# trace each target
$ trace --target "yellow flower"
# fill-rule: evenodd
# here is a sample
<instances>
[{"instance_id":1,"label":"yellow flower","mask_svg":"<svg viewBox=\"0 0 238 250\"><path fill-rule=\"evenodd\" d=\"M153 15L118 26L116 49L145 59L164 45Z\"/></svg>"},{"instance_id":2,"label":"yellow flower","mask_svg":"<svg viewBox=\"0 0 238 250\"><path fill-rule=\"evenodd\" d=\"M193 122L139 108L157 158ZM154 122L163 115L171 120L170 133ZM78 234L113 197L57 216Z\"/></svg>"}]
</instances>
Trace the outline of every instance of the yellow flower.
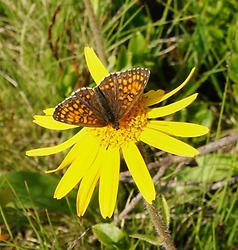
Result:
<instances>
[{"instance_id":1,"label":"yellow flower","mask_svg":"<svg viewBox=\"0 0 238 250\"><path fill-rule=\"evenodd\" d=\"M77 198L77 213L80 217L85 213L96 185L99 180L99 204L101 213L104 218L112 216L115 207L119 181L120 157L120 149L122 153L129 170L141 194L148 203L152 203L156 196L154 185L146 165L135 143L141 141L159 149L173 154L182 156L193 157L199 153L195 148L173 137L191 137L200 136L208 133L208 128L200 125L189 123L157 120L157 119L174 113L186 107L196 99L197 94L194 94L174 103L161 107L153 107L153 105L160 103L176 93L188 83L195 69L192 69L191 73L183 83L175 89L167 93L161 90L156 91L152 90L144 94L142 98L120 122L120 129L115 129L110 125L100 128L84 127L70 139L57 146L30 150L25 153L29 156L43 156L57 153L66 149L72 147L63 161L55 170L48 171L48 173L60 170L68 166L68 168L58 185L55 191L54 197L60 199L67 194L80 182ZM85 47L85 55L88 67L94 81L99 84L109 73L94 52L92 48ZM44 110L45 115L34 115L34 122L39 125L46 128L56 130L64 130L77 127L77 126L59 122L53 119L54 108Z\"/></svg>"}]
</instances>

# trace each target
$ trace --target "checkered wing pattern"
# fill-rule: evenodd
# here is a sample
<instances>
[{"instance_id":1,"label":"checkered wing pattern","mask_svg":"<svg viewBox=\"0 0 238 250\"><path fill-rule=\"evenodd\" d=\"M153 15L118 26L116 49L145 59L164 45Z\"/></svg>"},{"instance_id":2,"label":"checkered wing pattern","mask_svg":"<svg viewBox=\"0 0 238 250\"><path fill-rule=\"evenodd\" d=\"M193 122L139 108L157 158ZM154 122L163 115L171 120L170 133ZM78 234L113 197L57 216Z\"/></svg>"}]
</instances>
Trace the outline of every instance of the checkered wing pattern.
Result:
<instances>
[{"instance_id":1,"label":"checkered wing pattern","mask_svg":"<svg viewBox=\"0 0 238 250\"><path fill-rule=\"evenodd\" d=\"M116 119L120 119L126 114L130 111L133 106L139 99L142 95L149 78L150 72L148 69L142 68L137 68L129 70L123 72L115 73L111 74L104 79L99 86L100 90L101 90L108 101L111 108L114 114Z\"/></svg>"},{"instance_id":2,"label":"checkered wing pattern","mask_svg":"<svg viewBox=\"0 0 238 250\"><path fill-rule=\"evenodd\" d=\"M97 96L95 90L92 88L81 88L73 93L71 96L59 104L55 109L53 116L54 119L61 122L69 124L78 125L82 125L90 127L90 126L95 127L102 127L107 125L104 118L98 109L101 107L100 101Z\"/></svg>"}]
</instances>

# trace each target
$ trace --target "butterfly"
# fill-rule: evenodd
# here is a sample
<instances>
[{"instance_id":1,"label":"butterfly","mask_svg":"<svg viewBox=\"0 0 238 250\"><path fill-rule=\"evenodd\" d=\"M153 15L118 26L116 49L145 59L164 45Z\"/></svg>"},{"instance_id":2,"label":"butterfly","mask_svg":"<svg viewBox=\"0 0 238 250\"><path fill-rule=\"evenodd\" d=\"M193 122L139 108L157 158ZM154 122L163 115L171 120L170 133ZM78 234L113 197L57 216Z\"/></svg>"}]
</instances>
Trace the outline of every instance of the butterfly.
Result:
<instances>
[{"instance_id":1,"label":"butterfly","mask_svg":"<svg viewBox=\"0 0 238 250\"><path fill-rule=\"evenodd\" d=\"M145 68L135 68L121 72L111 73L103 79L99 85L93 88L85 87L79 89L72 93L72 95L56 106L55 110L52 117L57 121L69 124L78 125L82 125L88 127L103 127L110 124L113 128L118 129L120 128L120 121L133 107L139 100L149 79L150 71Z\"/></svg>"}]
</instances>

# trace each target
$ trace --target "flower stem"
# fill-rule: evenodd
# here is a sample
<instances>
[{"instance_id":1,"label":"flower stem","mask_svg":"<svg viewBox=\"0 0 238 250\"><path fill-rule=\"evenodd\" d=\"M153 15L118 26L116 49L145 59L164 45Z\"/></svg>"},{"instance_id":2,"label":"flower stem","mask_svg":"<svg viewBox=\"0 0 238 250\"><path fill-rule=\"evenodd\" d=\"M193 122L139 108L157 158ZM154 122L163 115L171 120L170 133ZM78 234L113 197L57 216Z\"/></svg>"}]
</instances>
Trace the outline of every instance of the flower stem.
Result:
<instances>
[{"instance_id":1,"label":"flower stem","mask_svg":"<svg viewBox=\"0 0 238 250\"><path fill-rule=\"evenodd\" d=\"M158 235L162 245L166 250L176 250L176 249L171 236L167 227L162 220L162 219L158 211L153 204L150 204L145 201L145 203L147 210L148 211L155 229Z\"/></svg>"},{"instance_id":2,"label":"flower stem","mask_svg":"<svg viewBox=\"0 0 238 250\"><path fill-rule=\"evenodd\" d=\"M87 16L88 16L89 22L90 27L93 33L94 38L95 40L95 44L96 50L100 59L105 66L107 65L107 62L104 47L103 43L103 39L101 30L100 25L97 19L92 6L91 0L84 0L85 7Z\"/></svg>"}]
</instances>

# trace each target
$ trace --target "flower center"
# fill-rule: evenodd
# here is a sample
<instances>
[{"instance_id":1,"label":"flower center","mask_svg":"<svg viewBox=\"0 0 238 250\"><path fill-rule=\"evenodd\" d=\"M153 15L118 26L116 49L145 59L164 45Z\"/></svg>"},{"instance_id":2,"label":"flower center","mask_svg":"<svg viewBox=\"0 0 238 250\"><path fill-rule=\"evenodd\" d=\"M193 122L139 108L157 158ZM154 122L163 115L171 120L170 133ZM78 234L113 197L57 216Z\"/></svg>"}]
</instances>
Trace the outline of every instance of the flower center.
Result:
<instances>
[{"instance_id":1,"label":"flower center","mask_svg":"<svg viewBox=\"0 0 238 250\"><path fill-rule=\"evenodd\" d=\"M132 108L119 122L119 129L116 129L109 125L105 127L101 128L88 128L88 130L96 136L100 141L101 145L107 148L109 146L120 146L130 141L135 141L133 142L139 141L139 137L144 127L146 126L147 122L147 113L145 107L144 100L142 97Z\"/></svg>"}]
</instances>

